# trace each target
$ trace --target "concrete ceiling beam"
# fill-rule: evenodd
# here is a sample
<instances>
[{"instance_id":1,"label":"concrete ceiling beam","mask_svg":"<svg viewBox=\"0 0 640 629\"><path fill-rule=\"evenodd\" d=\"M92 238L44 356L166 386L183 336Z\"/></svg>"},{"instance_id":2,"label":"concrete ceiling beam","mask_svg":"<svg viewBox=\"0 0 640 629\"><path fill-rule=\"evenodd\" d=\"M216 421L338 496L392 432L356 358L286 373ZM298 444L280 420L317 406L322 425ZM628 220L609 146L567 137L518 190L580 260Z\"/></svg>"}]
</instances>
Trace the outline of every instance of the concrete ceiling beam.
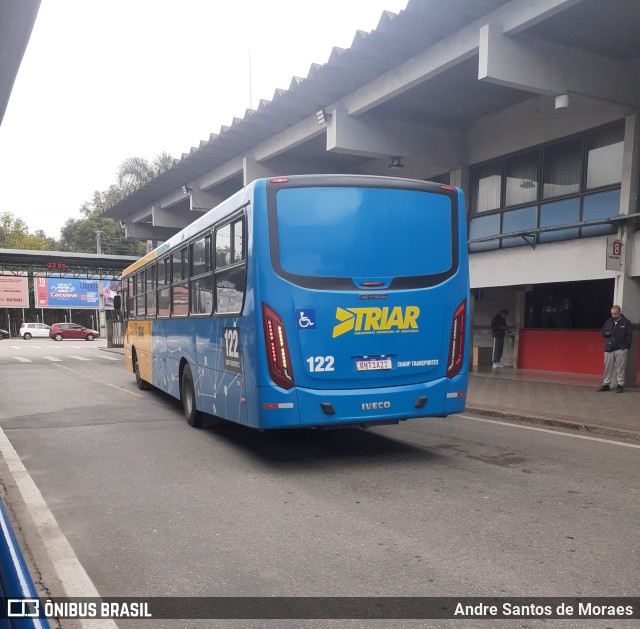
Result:
<instances>
[{"instance_id":1,"label":"concrete ceiling beam","mask_svg":"<svg viewBox=\"0 0 640 629\"><path fill-rule=\"evenodd\" d=\"M362 116L357 118L350 116L343 110L335 110L330 118L327 131L327 150L333 152L358 155L374 158L387 158L391 156L414 156L426 161L440 164L444 166L455 166L463 162L465 157L465 146L464 135L461 131L442 128L435 128L406 122Z\"/></svg>"},{"instance_id":2,"label":"concrete ceiling beam","mask_svg":"<svg viewBox=\"0 0 640 629\"><path fill-rule=\"evenodd\" d=\"M432 78L477 54L479 46L479 35L481 27L488 23L499 24L506 35L521 32L582 1L577 0L514 0L438 42L409 60L359 89L340 101L335 107L344 109L351 115L359 115Z\"/></svg>"},{"instance_id":3,"label":"concrete ceiling beam","mask_svg":"<svg viewBox=\"0 0 640 629\"><path fill-rule=\"evenodd\" d=\"M163 227L174 228L179 230L187 226L190 221L183 216L181 216L175 212L170 211L157 206L152 207L152 227Z\"/></svg>"},{"instance_id":4,"label":"concrete ceiling beam","mask_svg":"<svg viewBox=\"0 0 640 629\"><path fill-rule=\"evenodd\" d=\"M633 108L640 108L640 72L623 62L562 45L523 37L513 38L504 34L500 26L488 24L481 27L479 53L479 80L541 94L554 96L566 94L583 96L603 101L627 105Z\"/></svg>"},{"instance_id":5,"label":"concrete ceiling beam","mask_svg":"<svg viewBox=\"0 0 640 629\"><path fill-rule=\"evenodd\" d=\"M125 234L127 238L131 238L139 240L154 240L165 241L177 233L180 229L165 227L155 227L151 224L147 223L137 223L125 222Z\"/></svg>"}]
</instances>

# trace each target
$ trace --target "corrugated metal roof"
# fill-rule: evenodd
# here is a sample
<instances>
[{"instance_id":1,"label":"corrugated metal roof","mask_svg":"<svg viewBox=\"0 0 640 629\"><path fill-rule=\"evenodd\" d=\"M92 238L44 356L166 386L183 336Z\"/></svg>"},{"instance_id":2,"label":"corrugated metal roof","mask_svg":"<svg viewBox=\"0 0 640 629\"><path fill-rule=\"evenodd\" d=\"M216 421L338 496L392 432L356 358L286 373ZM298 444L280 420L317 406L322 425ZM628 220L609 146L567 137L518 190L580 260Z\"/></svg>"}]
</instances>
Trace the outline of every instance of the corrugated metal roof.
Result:
<instances>
[{"instance_id":1,"label":"corrugated metal roof","mask_svg":"<svg viewBox=\"0 0 640 629\"><path fill-rule=\"evenodd\" d=\"M139 256L128 256L101 254L97 254L80 252L53 251L43 250L30 250L0 249L0 259L5 260L12 259L22 259L31 258L55 260L65 259L88 260L86 261L97 262L103 261L110 262L123 262L128 263L138 260Z\"/></svg>"},{"instance_id":2,"label":"corrugated metal roof","mask_svg":"<svg viewBox=\"0 0 640 629\"><path fill-rule=\"evenodd\" d=\"M40 0L22 0L9 2L0 2L0 123L2 122L17 73L33 28L40 4Z\"/></svg>"},{"instance_id":3,"label":"corrugated metal roof","mask_svg":"<svg viewBox=\"0 0 640 629\"><path fill-rule=\"evenodd\" d=\"M358 31L349 49L334 48L326 64L312 64L306 78L293 77L288 90L276 89L272 100L262 100L256 110L247 110L242 118L235 118L230 125L225 126L175 161L173 166L143 186L123 198L105 211L105 216L122 218L148 205L162 196L216 168L313 114L319 109L337 101L486 14L505 4L509 0L448 0L445 4L440 0L409 0L406 9L397 14L384 11L375 30L370 33Z\"/></svg>"}]
</instances>

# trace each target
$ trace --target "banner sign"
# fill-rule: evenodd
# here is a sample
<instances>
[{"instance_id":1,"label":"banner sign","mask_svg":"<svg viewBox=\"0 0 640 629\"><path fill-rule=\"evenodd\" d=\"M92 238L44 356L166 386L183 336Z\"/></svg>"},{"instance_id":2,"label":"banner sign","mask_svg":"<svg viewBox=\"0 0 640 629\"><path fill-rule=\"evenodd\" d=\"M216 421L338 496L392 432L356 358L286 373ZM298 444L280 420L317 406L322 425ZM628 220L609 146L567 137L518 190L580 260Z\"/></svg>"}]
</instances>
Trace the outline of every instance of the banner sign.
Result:
<instances>
[{"instance_id":1,"label":"banner sign","mask_svg":"<svg viewBox=\"0 0 640 629\"><path fill-rule=\"evenodd\" d=\"M8 275L0 275L0 307L9 308L29 308L28 278L26 275L22 276Z\"/></svg>"},{"instance_id":2,"label":"banner sign","mask_svg":"<svg viewBox=\"0 0 640 629\"><path fill-rule=\"evenodd\" d=\"M369 619L436 619L515 620L509 626L532 626L522 620L576 619L584 621L585 629L596 626L591 620L598 620L597 627L611 626L614 620L640 620L640 597L566 597L486 597L464 598L444 597L436 598L412 597L226 597L74 598L0 598L0 618L117 619L153 618L158 619ZM499 627L495 622L486 626ZM38 626L21 624L18 626Z\"/></svg>"},{"instance_id":3,"label":"banner sign","mask_svg":"<svg viewBox=\"0 0 640 629\"><path fill-rule=\"evenodd\" d=\"M113 300L114 296L120 292L122 284L121 280L105 279L104 282L103 290L104 306L106 310L113 310Z\"/></svg>"},{"instance_id":4,"label":"banner sign","mask_svg":"<svg viewBox=\"0 0 640 629\"><path fill-rule=\"evenodd\" d=\"M59 278L40 276L34 275L34 281L35 303L37 308L70 308L77 309L82 308L99 309L99 299L98 280L87 279Z\"/></svg>"}]
</instances>

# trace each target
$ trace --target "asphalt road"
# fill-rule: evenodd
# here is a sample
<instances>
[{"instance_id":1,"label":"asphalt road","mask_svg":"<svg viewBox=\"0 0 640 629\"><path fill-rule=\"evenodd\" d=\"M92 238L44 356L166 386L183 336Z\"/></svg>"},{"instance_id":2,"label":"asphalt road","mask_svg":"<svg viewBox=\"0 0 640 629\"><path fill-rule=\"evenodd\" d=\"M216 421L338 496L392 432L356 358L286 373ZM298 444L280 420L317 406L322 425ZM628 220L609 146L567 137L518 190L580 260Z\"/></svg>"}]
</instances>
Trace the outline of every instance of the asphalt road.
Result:
<instances>
[{"instance_id":1,"label":"asphalt road","mask_svg":"<svg viewBox=\"0 0 640 629\"><path fill-rule=\"evenodd\" d=\"M467 416L422 420L369 430L258 432L235 426L198 430L188 427L177 402L157 391L138 391L120 356L104 350L105 342L0 341L0 424L98 593L110 596L638 596L640 449L628 445L509 425ZM491 626L479 622L391 621L307 621L305 627ZM633 621L579 621L575 627L632 627ZM259 621L229 621L198 626L262 627ZM155 622L148 626L177 627L197 626L182 621ZM534 627L537 621L500 622L500 627ZM302 621L275 621L271 626L302 626ZM8 490L7 501L19 501L15 490ZM574 626L571 621L540 626Z\"/></svg>"}]
</instances>

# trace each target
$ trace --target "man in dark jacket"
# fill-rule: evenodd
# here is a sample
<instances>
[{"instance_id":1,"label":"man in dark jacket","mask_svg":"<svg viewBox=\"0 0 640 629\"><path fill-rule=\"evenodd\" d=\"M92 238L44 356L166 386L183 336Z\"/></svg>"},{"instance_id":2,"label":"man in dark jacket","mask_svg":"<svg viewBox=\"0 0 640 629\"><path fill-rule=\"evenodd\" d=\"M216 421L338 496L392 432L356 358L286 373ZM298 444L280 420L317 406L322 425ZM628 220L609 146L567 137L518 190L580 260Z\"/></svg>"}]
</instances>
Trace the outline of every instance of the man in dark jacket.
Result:
<instances>
[{"instance_id":1,"label":"man in dark jacket","mask_svg":"<svg viewBox=\"0 0 640 629\"><path fill-rule=\"evenodd\" d=\"M605 323L600 334L605 338L604 359L605 370L604 375L604 383L597 391L609 391L613 376L614 368L617 372L617 382L616 393L623 393L628 350L631 346L632 336L632 326L629 320L622 314L620 306L614 305L611 309L611 316Z\"/></svg>"},{"instance_id":2,"label":"man in dark jacket","mask_svg":"<svg viewBox=\"0 0 640 629\"><path fill-rule=\"evenodd\" d=\"M493 345L492 368L499 368L503 366L500 362L502 357L504 344L505 332L507 328L506 317L508 314L508 309L503 309L496 314L491 321L491 325L493 340Z\"/></svg>"}]
</instances>

